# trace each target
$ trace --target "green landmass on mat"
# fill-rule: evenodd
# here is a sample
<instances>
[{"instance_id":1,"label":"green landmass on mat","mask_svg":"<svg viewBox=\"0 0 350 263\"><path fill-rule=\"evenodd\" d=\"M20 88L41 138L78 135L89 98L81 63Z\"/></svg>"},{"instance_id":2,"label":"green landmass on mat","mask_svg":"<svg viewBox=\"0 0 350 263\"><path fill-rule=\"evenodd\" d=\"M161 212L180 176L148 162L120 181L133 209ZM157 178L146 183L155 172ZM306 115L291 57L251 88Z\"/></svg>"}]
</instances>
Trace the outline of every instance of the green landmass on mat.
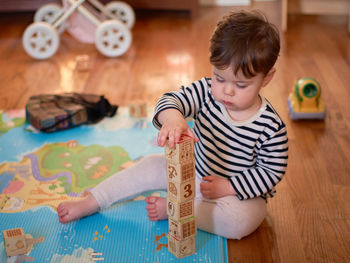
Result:
<instances>
[{"instance_id":1,"label":"green landmass on mat","mask_svg":"<svg viewBox=\"0 0 350 263\"><path fill-rule=\"evenodd\" d=\"M0 111L0 136L7 132L13 128L15 128L25 124L26 121L25 118L14 118L8 121L4 122L3 119L4 113Z\"/></svg>"},{"instance_id":2,"label":"green landmass on mat","mask_svg":"<svg viewBox=\"0 0 350 263\"><path fill-rule=\"evenodd\" d=\"M121 146L115 146L105 147L98 145L93 145L85 146L79 145L74 140L66 143L57 143L46 145L40 149L35 154L37 154L40 173L43 178L48 178L62 174L58 179L65 190L65 194L71 191L75 193L80 193L84 191L88 188L93 187L113 174L119 171L121 165L131 160L128 154ZM68 171L69 175L65 175ZM56 188L52 185L52 189Z\"/></svg>"}]
</instances>

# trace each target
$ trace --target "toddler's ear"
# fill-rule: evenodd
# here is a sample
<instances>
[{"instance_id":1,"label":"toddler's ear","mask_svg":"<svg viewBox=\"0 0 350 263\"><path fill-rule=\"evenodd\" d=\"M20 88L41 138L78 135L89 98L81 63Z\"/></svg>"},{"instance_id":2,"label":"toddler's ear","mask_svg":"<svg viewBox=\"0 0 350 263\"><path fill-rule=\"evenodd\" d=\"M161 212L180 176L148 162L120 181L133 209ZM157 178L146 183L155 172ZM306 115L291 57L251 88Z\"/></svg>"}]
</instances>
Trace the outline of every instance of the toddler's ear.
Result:
<instances>
[{"instance_id":1,"label":"toddler's ear","mask_svg":"<svg viewBox=\"0 0 350 263\"><path fill-rule=\"evenodd\" d=\"M264 78L262 85L262 87L265 87L272 79L276 71L275 67L274 69L273 67L267 74Z\"/></svg>"}]
</instances>

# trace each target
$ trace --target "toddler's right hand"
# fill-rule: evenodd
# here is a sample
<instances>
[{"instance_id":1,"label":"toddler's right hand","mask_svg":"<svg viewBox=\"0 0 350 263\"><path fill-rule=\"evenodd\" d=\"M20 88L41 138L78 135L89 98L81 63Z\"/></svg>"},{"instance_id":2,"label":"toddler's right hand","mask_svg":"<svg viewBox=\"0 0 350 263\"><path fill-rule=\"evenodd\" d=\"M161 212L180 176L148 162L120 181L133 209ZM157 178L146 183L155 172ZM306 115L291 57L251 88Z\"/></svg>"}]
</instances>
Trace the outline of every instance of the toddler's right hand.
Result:
<instances>
[{"instance_id":1,"label":"toddler's right hand","mask_svg":"<svg viewBox=\"0 0 350 263\"><path fill-rule=\"evenodd\" d=\"M183 116L178 110L172 109L167 109L160 113L158 118L162 126L158 134L157 142L159 146L163 147L168 139L170 148L173 148L175 144L179 142L181 135L187 135L194 139L196 143L198 140L194 135Z\"/></svg>"}]
</instances>

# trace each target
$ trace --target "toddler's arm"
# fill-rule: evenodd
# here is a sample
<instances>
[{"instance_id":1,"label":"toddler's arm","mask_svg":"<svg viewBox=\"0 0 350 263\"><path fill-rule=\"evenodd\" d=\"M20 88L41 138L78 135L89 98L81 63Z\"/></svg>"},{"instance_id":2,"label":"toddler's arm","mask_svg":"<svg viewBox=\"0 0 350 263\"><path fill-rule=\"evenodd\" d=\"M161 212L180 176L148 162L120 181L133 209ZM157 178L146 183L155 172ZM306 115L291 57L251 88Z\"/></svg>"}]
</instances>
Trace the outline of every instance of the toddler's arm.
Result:
<instances>
[{"instance_id":1,"label":"toddler's arm","mask_svg":"<svg viewBox=\"0 0 350 263\"><path fill-rule=\"evenodd\" d=\"M169 136L170 146L173 146L180 138L181 134L185 134L191 136L197 141L193 135L185 119L190 118L196 119L198 113L203 106L209 93L210 81L203 77L201 80L197 81L186 87L182 86L179 91L174 91L166 93L159 99L155 108L155 115L152 122L155 127L160 130L158 138L158 143L160 146L164 146L166 140Z\"/></svg>"},{"instance_id":2,"label":"toddler's arm","mask_svg":"<svg viewBox=\"0 0 350 263\"><path fill-rule=\"evenodd\" d=\"M275 187L282 179L286 171L288 158L288 142L287 133L284 123L278 130L263 142L260 148L257 152L256 165L250 169L244 170L239 174L231 177L230 180L231 181L238 198L241 200L253 198L264 195L270 197L274 195L275 191Z\"/></svg>"}]
</instances>

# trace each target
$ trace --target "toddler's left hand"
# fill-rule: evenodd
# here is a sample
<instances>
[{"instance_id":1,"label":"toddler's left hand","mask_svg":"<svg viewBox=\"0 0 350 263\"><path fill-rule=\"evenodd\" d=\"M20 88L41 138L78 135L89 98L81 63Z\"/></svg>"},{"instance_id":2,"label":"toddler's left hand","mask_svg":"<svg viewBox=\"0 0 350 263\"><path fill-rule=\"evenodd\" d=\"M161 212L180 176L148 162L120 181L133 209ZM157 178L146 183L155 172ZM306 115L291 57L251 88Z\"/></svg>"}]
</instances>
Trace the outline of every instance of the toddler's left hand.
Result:
<instances>
[{"instance_id":1,"label":"toddler's left hand","mask_svg":"<svg viewBox=\"0 0 350 263\"><path fill-rule=\"evenodd\" d=\"M210 199L214 199L222 197L229 195L234 195L236 194L231 184L228 179L222 177L214 176L207 176L202 178L203 182L204 180L205 182L200 183L200 190L204 198Z\"/></svg>"}]
</instances>

